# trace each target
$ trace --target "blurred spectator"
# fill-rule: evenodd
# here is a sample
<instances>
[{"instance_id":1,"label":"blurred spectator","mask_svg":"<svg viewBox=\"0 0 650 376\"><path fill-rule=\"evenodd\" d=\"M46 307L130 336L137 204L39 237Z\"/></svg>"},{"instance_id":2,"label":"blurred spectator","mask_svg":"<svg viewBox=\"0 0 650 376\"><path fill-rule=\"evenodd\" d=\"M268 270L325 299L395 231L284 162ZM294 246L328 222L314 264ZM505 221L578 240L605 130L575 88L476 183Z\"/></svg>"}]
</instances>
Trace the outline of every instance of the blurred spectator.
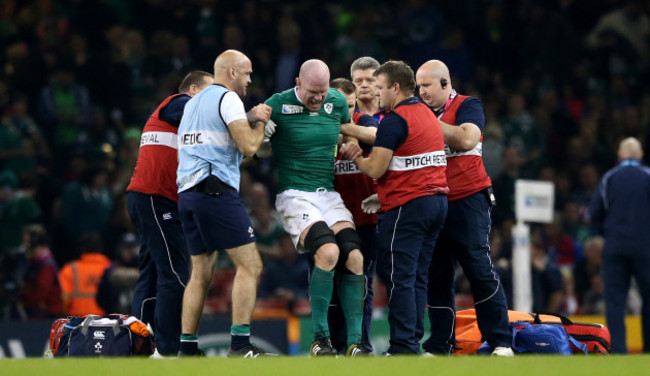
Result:
<instances>
[{"instance_id":1,"label":"blurred spectator","mask_svg":"<svg viewBox=\"0 0 650 376\"><path fill-rule=\"evenodd\" d=\"M68 253L71 245L69 241L76 234L92 231L102 233L106 231L113 208L113 198L110 186L108 184L108 171L102 166L95 165L86 169L80 181L72 181L65 186L59 207L59 224L68 242L63 243L68 247ZM70 260L70 254L61 254L59 260Z\"/></svg>"},{"instance_id":2,"label":"blurred spectator","mask_svg":"<svg viewBox=\"0 0 650 376\"><path fill-rule=\"evenodd\" d=\"M399 7L393 10L392 16L397 18L397 22L399 26L401 54L404 60L414 67L419 67L426 61L431 58L431 49L439 45L446 27L446 20L444 16L435 6L428 2L423 0L408 0L400 3ZM449 66L450 71L455 71L456 66Z\"/></svg>"},{"instance_id":3,"label":"blurred spectator","mask_svg":"<svg viewBox=\"0 0 650 376\"><path fill-rule=\"evenodd\" d=\"M116 250L115 259L108 268L105 269L99 283L96 298L97 304L105 311L109 313L116 313L129 314L131 310L131 304L137 279L139 275L138 266L138 259L139 247L136 236L132 233L128 233L123 236Z\"/></svg>"},{"instance_id":4,"label":"blurred spectator","mask_svg":"<svg viewBox=\"0 0 650 376\"><path fill-rule=\"evenodd\" d=\"M39 55L39 47L29 44L29 39L23 37L12 43L7 43L4 52L3 81L5 78L8 85L8 92L13 93L20 91L27 94L28 97L33 99L47 82L47 74L43 60L43 56ZM17 19L18 23L23 20Z\"/></svg>"},{"instance_id":5,"label":"blurred spectator","mask_svg":"<svg viewBox=\"0 0 650 376\"><path fill-rule=\"evenodd\" d=\"M590 235L589 228L584 224L583 220L584 216L581 216L580 208L578 204L574 202L567 202L564 206L561 219L563 230L569 236L574 239L578 246L583 245L585 241Z\"/></svg>"},{"instance_id":6,"label":"blurred spectator","mask_svg":"<svg viewBox=\"0 0 650 376\"><path fill-rule=\"evenodd\" d=\"M525 157L525 168L529 176L537 174L543 165L542 147L545 143L544 136L535 120L531 114L527 109L526 98L521 94L515 93L510 96L508 103L508 113L501 121L505 144L507 146L516 146Z\"/></svg>"},{"instance_id":7,"label":"blurred spectator","mask_svg":"<svg viewBox=\"0 0 650 376\"><path fill-rule=\"evenodd\" d=\"M576 314L579 310L579 305L574 286L574 278L572 269L568 268L562 268L561 270L563 291L563 298L561 306L558 312L562 315L569 316Z\"/></svg>"},{"instance_id":8,"label":"blurred spectator","mask_svg":"<svg viewBox=\"0 0 650 376\"><path fill-rule=\"evenodd\" d=\"M26 96L19 93L12 97L11 103L5 114L0 121L0 168L10 169L18 176L24 173L31 174L35 174L37 167L37 161L45 159L50 157L49 147L38 126L28 112L28 100Z\"/></svg>"},{"instance_id":9,"label":"blurred spectator","mask_svg":"<svg viewBox=\"0 0 650 376\"><path fill-rule=\"evenodd\" d=\"M521 150L516 146L508 146L503 151L501 156L502 170L501 174L492 180L493 184L494 192L497 201L497 205L494 209L493 214L495 225L499 225L503 221L508 218L514 218L514 211L515 199L514 184L516 179L520 178L520 169L525 162L525 158L521 154Z\"/></svg>"},{"instance_id":10,"label":"blurred spectator","mask_svg":"<svg viewBox=\"0 0 650 376\"><path fill-rule=\"evenodd\" d=\"M91 314L103 315L107 312L97 304L96 297L98 286L106 268L110 266L111 262L103 253L103 240L100 234L95 232L84 232L79 239L79 245L81 256L78 260L72 261L64 265L58 275L59 281L63 295L64 311L67 315L76 316Z\"/></svg>"},{"instance_id":11,"label":"blurred spectator","mask_svg":"<svg viewBox=\"0 0 650 376\"><path fill-rule=\"evenodd\" d=\"M600 274L601 270L601 258L604 245L604 239L598 236L594 236L587 239L584 243L584 258L575 264L573 273L574 277L575 291L580 305L582 306L587 294L588 290L592 289L593 277Z\"/></svg>"},{"instance_id":12,"label":"blurred spectator","mask_svg":"<svg viewBox=\"0 0 650 376\"><path fill-rule=\"evenodd\" d=\"M498 123L494 122L486 124L484 133L483 144L483 159L485 167L487 173L492 179L496 179L502 173L502 158L504 147L504 137L502 129Z\"/></svg>"},{"instance_id":13,"label":"blurred spectator","mask_svg":"<svg viewBox=\"0 0 650 376\"><path fill-rule=\"evenodd\" d=\"M279 238L278 242L279 256L278 260L272 261L265 264L261 283L260 284L260 298L282 298L290 302L296 299L304 299L308 297L308 292L310 269L308 259L302 254L297 253L289 235L285 234Z\"/></svg>"},{"instance_id":14,"label":"blurred spectator","mask_svg":"<svg viewBox=\"0 0 650 376\"><path fill-rule=\"evenodd\" d=\"M561 272L553 260L548 256L539 242L532 240L531 245L532 279L533 307L533 312L559 312L563 301L563 280Z\"/></svg>"},{"instance_id":15,"label":"blurred spectator","mask_svg":"<svg viewBox=\"0 0 650 376\"><path fill-rule=\"evenodd\" d=\"M604 290L602 276L599 274L590 275L589 287L586 291L581 306L581 314L588 315L605 315L605 307Z\"/></svg>"},{"instance_id":16,"label":"blurred spectator","mask_svg":"<svg viewBox=\"0 0 650 376\"><path fill-rule=\"evenodd\" d=\"M519 3L520 10L523 14L522 22L526 25L520 32L522 33L520 55L521 53L521 62L528 72L538 75L543 79L552 79L561 81L567 79L570 73L565 67L576 60L578 44L570 21L565 13L556 11L547 1L531 1L526 3ZM557 59L560 55L563 59Z\"/></svg>"},{"instance_id":17,"label":"blurred spectator","mask_svg":"<svg viewBox=\"0 0 650 376\"><path fill-rule=\"evenodd\" d=\"M75 79L74 67L67 63L59 63L49 77L49 84L41 91L36 115L47 137L51 140L56 161L55 166L60 169L70 154L70 148L75 146L79 140L80 133L85 130L91 121L90 100L87 89Z\"/></svg>"},{"instance_id":18,"label":"blurred spectator","mask_svg":"<svg viewBox=\"0 0 650 376\"><path fill-rule=\"evenodd\" d=\"M582 258L582 247L569 235L565 233L566 229L563 225L561 217L557 212L551 223L543 225L542 235L542 243L544 251L551 259L552 261L560 267L566 267L571 269L576 262Z\"/></svg>"},{"instance_id":19,"label":"blurred spectator","mask_svg":"<svg viewBox=\"0 0 650 376\"><path fill-rule=\"evenodd\" d=\"M39 224L33 224L25 227L23 233L23 244L27 258L27 263L25 275L21 289L21 302L28 319L44 319L57 317L63 313L63 307L62 294L58 279L58 266L49 248L49 241L45 228Z\"/></svg>"},{"instance_id":20,"label":"blurred spectator","mask_svg":"<svg viewBox=\"0 0 650 376\"><path fill-rule=\"evenodd\" d=\"M267 207L257 209L251 213L251 218L257 241L257 246L260 253L264 260L274 259L281 257L279 246L279 239L284 233L281 223L276 216L278 214L268 206Z\"/></svg>"},{"instance_id":21,"label":"blurred spectator","mask_svg":"<svg viewBox=\"0 0 650 376\"><path fill-rule=\"evenodd\" d=\"M15 176L10 170L5 170L0 173L0 187L3 191L0 194L0 253L16 253L22 242L22 233L24 226L34 222L41 218L41 210L38 203L34 197L37 191L37 181L35 175L26 175L17 180Z\"/></svg>"},{"instance_id":22,"label":"blurred spectator","mask_svg":"<svg viewBox=\"0 0 650 376\"><path fill-rule=\"evenodd\" d=\"M578 184L574 186L574 193L572 198L579 206L580 217L584 219L588 218L588 210L589 204L598 185L599 179L599 173L595 164L589 163L580 168L578 179Z\"/></svg>"},{"instance_id":23,"label":"blurred spectator","mask_svg":"<svg viewBox=\"0 0 650 376\"><path fill-rule=\"evenodd\" d=\"M650 50L648 43L650 36L650 20L644 9L644 2L640 0L625 0L622 7L603 14L594 27L587 36L588 45L606 60L608 65L606 73L614 74L628 72L633 72L642 64L646 64L650 58Z\"/></svg>"},{"instance_id":24,"label":"blurred spectator","mask_svg":"<svg viewBox=\"0 0 650 376\"><path fill-rule=\"evenodd\" d=\"M300 46L301 36L301 31L300 27L290 15L284 15L278 25L278 41L280 45L280 50L278 51L277 62L275 72L275 91L280 92L295 86L295 81L299 68L299 64L304 61L303 54Z\"/></svg>"}]
</instances>

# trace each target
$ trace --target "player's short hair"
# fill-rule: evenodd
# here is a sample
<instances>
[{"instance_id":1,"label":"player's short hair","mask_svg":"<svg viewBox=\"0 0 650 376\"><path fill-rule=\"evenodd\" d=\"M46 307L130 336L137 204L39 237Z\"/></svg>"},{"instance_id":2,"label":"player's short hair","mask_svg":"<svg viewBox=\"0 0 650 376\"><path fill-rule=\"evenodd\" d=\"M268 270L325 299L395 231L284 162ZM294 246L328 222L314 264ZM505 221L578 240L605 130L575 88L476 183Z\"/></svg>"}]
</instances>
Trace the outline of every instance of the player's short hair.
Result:
<instances>
[{"instance_id":1,"label":"player's short hair","mask_svg":"<svg viewBox=\"0 0 650 376\"><path fill-rule=\"evenodd\" d=\"M356 89L353 83L349 80L345 78L336 78L331 81L330 86L331 87L338 90L342 92L346 95L348 95L356 93Z\"/></svg>"},{"instance_id":2,"label":"player's short hair","mask_svg":"<svg viewBox=\"0 0 650 376\"><path fill-rule=\"evenodd\" d=\"M206 77L212 78L213 76L212 74L204 71L197 70L191 72L186 75L179 86L178 91L179 93L183 93L189 90L192 85L196 85L198 86L202 85L205 81Z\"/></svg>"},{"instance_id":3,"label":"player's short hair","mask_svg":"<svg viewBox=\"0 0 650 376\"><path fill-rule=\"evenodd\" d=\"M380 64L377 60L373 58L368 56L364 56L357 59L351 64L350 71L350 76L352 76L353 72L357 70L376 69L380 68Z\"/></svg>"},{"instance_id":4,"label":"player's short hair","mask_svg":"<svg viewBox=\"0 0 650 376\"><path fill-rule=\"evenodd\" d=\"M386 75L390 84L398 83L400 85L400 89L407 94L413 95L416 85L415 76L413 71L409 65L402 61L389 60L389 61L383 64L374 72L374 77L382 74Z\"/></svg>"}]
</instances>

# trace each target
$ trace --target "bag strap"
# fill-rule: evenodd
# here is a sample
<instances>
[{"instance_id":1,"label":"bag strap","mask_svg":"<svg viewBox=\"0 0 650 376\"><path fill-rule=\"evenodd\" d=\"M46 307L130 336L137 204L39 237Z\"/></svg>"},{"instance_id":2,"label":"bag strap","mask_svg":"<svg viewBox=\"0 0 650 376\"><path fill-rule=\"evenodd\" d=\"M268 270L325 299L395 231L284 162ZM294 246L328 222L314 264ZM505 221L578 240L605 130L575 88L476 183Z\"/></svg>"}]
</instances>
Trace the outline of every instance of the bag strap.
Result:
<instances>
[{"instance_id":1,"label":"bag strap","mask_svg":"<svg viewBox=\"0 0 650 376\"><path fill-rule=\"evenodd\" d=\"M536 324L540 324L544 323L541 320L540 315L545 315L552 316L560 318L562 326L563 325L572 325L573 323L570 319L562 315L556 313L544 312L537 312L533 314L534 318L534 323Z\"/></svg>"},{"instance_id":2,"label":"bag strap","mask_svg":"<svg viewBox=\"0 0 650 376\"><path fill-rule=\"evenodd\" d=\"M584 343L581 342L574 338L570 335L568 335L569 340L571 344L577 348L582 352L585 354L588 354L589 350L588 351L588 346Z\"/></svg>"}]
</instances>

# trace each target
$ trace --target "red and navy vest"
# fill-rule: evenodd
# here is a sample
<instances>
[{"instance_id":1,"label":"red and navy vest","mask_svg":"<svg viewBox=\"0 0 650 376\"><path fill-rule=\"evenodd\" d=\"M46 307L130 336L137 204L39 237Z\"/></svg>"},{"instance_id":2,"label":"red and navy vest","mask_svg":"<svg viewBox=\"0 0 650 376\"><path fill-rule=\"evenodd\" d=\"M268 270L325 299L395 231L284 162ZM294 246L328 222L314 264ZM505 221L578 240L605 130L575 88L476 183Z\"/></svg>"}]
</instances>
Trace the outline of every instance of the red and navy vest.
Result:
<instances>
[{"instance_id":1,"label":"red and navy vest","mask_svg":"<svg viewBox=\"0 0 650 376\"><path fill-rule=\"evenodd\" d=\"M346 208L352 213L355 226L372 225L377 223L377 214L365 214L360 207L363 200L376 192L376 186L374 180L361 172L353 161L344 159L339 153L334 164L335 173L334 184L335 189L341 196ZM352 119L355 124L358 124L358 120L363 113L355 112ZM363 157L368 157L367 153L363 152Z\"/></svg>"},{"instance_id":2,"label":"red and navy vest","mask_svg":"<svg viewBox=\"0 0 650 376\"><path fill-rule=\"evenodd\" d=\"M482 158L482 146L483 134L481 134L481 138L475 147L471 150L463 152L458 152L446 146L447 166L447 181L450 191L448 195L448 201L453 202L459 200L484 189L491 186L491 181L486 172ZM462 102L466 100L469 96L457 95L439 119L449 125L456 125L457 112Z\"/></svg>"},{"instance_id":3,"label":"red and navy vest","mask_svg":"<svg viewBox=\"0 0 650 376\"><path fill-rule=\"evenodd\" d=\"M416 198L427 195L446 194L448 190L446 179L446 161L443 134L438 120L428 107L420 102L412 104L403 104L392 110L399 115L407 122L408 134L406 141L395 150L387 171L378 181L377 189L382 211L387 211L400 206Z\"/></svg>"},{"instance_id":4,"label":"red and navy vest","mask_svg":"<svg viewBox=\"0 0 650 376\"><path fill-rule=\"evenodd\" d=\"M166 98L152 114L144 127L141 139L138 158L136 163L135 170L130 183L126 190L145 194L161 196L177 203L178 197L176 179L176 173L178 165L177 148L177 134L178 128L173 126L159 118L159 112L173 99L183 94L176 94Z\"/></svg>"}]
</instances>

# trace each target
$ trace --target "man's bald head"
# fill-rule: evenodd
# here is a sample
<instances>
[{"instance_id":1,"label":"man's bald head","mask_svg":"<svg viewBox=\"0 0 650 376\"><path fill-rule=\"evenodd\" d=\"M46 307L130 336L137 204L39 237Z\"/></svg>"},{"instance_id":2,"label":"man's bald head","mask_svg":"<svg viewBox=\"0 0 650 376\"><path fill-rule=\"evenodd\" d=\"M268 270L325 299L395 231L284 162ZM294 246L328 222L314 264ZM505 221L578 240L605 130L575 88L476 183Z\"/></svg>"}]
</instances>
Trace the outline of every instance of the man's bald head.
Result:
<instances>
[{"instance_id":1,"label":"man's bald head","mask_svg":"<svg viewBox=\"0 0 650 376\"><path fill-rule=\"evenodd\" d=\"M442 61L438 60L430 60L423 64L418 70L418 72L422 71L424 74L428 74L434 79L439 80L443 78L447 80L447 82L451 83L450 75L448 67Z\"/></svg>"},{"instance_id":2,"label":"man's bald head","mask_svg":"<svg viewBox=\"0 0 650 376\"><path fill-rule=\"evenodd\" d=\"M246 88L251 81L250 76L252 72L252 64L249 58L244 54L236 50L226 50L217 57L214 63L214 67L215 83L220 84L235 92L243 97L246 93Z\"/></svg>"},{"instance_id":3,"label":"man's bald head","mask_svg":"<svg viewBox=\"0 0 650 376\"><path fill-rule=\"evenodd\" d=\"M330 73L327 65L322 60L312 59L303 63L299 72L299 76L296 80L297 91L298 97L307 108L309 110L313 112L317 111L321 108L326 97L329 86Z\"/></svg>"},{"instance_id":4,"label":"man's bald head","mask_svg":"<svg viewBox=\"0 0 650 376\"><path fill-rule=\"evenodd\" d=\"M329 82L330 76L329 68L323 61L316 59L312 59L304 62L301 67L299 73L299 79L303 80L306 79L312 80L314 82L322 81Z\"/></svg>"},{"instance_id":5,"label":"man's bald head","mask_svg":"<svg viewBox=\"0 0 650 376\"><path fill-rule=\"evenodd\" d=\"M416 74L416 81L419 88L419 94L423 101L429 106L436 110L445 105L450 96L452 89L450 75L448 67L442 62L438 60L430 60L423 64L418 70Z\"/></svg>"},{"instance_id":6,"label":"man's bald head","mask_svg":"<svg viewBox=\"0 0 650 376\"><path fill-rule=\"evenodd\" d=\"M220 54L216 59L214 63L214 67L215 73L219 71L225 70L233 66L241 63L246 60L249 60L247 56L241 52L236 50L227 50Z\"/></svg>"},{"instance_id":7,"label":"man's bald head","mask_svg":"<svg viewBox=\"0 0 650 376\"><path fill-rule=\"evenodd\" d=\"M637 160L641 160L643 156L643 151L642 146L639 140L633 137L629 137L621 141L619 145L618 152L618 156L619 160L632 159Z\"/></svg>"}]
</instances>

